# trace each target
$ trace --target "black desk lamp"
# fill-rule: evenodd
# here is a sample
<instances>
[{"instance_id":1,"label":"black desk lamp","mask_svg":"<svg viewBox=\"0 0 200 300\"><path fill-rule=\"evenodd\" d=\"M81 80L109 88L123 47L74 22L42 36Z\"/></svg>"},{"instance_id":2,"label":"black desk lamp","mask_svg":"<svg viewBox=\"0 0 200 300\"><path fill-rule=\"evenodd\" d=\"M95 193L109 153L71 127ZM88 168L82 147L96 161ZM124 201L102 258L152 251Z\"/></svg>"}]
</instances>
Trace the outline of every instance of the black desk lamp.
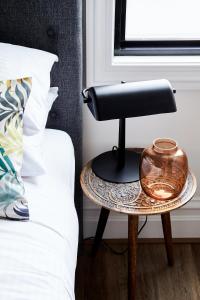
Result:
<instances>
[{"instance_id":1,"label":"black desk lamp","mask_svg":"<svg viewBox=\"0 0 200 300\"><path fill-rule=\"evenodd\" d=\"M101 154L93 159L92 166L93 172L99 177L109 182L124 183L131 182L139 180L139 171L140 155L125 148L125 122L126 118L143 116L166 113L177 112L174 94L176 90L173 90L169 81L163 79L161 80L156 80L139 82L127 83L121 82L124 84L101 86L91 87L83 91L84 102L86 103L96 120L101 121L115 119L119 119L119 138L117 150L109 151Z\"/></svg>"}]
</instances>

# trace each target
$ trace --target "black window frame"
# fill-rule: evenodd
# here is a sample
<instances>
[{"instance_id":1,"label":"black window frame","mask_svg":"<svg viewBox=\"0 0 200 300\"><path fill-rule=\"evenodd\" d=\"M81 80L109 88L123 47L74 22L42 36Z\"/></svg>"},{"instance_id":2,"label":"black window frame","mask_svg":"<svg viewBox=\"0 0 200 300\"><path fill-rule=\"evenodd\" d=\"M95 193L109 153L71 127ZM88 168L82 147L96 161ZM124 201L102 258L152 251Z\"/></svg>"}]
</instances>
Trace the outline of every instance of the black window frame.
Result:
<instances>
[{"instance_id":1,"label":"black window frame","mask_svg":"<svg viewBox=\"0 0 200 300\"><path fill-rule=\"evenodd\" d=\"M126 13L126 6L127 0L115 0L115 24L114 47L114 56L135 56L168 55L166 56L173 55L200 55L200 40L176 40L178 41L170 40L160 41L156 40L146 41L129 41L125 40Z\"/></svg>"}]
</instances>

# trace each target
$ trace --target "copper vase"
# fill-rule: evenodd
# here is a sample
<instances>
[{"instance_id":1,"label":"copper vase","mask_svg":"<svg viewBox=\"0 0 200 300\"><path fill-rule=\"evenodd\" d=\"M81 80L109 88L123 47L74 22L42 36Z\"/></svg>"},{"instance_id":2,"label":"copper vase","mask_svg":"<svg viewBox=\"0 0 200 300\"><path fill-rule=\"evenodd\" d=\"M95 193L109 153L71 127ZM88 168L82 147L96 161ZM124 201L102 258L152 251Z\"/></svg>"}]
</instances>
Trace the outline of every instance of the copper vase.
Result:
<instances>
[{"instance_id":1,"label":"copper vase","mask_svg":"<svg viewBox=\"0 0 200 300\"><path fill-rule=\"evenodd\" d=\"M166 200L176 198L182 191L186 181L188 172L188 162L187 157L184 151L180 149L175 141L171 139L159 138L154 141L153 145L143 151L142 156L140 168L140 177L141 185L145 193L149 196L155 199L160 200Z\"/></svg>"}]
</instances>

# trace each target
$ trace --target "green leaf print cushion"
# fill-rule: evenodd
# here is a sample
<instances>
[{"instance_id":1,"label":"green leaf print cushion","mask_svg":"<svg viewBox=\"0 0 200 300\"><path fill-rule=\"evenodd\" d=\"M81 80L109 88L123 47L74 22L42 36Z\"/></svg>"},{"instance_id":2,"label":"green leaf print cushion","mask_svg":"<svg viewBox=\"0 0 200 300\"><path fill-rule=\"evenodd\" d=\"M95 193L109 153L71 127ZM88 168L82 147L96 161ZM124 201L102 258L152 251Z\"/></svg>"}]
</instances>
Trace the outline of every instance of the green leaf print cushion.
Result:
<instances>
[{"instance_id":1,"label":"green leaf print cushion","mask_svg":"<svg viewBox=\"0 0 200 300\"><path fill-rule=\"evenodd\" d=\"M30 78L25 78L21 79L0 81L0 218L4 218L16 220L25 220L29 219L29 213L27 201L24 197L24 186L20 174L20 170L22 165L23 151L23 115L26 103L30 94L32 82Z\"/></svg>"}]
</instances>

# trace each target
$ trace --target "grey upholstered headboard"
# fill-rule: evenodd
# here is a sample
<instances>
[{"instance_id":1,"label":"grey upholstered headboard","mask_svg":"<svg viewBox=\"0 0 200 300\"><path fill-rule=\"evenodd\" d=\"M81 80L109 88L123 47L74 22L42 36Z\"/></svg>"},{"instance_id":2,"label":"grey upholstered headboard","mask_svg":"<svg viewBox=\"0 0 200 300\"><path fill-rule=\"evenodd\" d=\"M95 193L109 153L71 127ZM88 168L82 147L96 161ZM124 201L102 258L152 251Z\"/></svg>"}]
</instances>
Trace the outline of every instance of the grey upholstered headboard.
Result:
<instances>
[{"instance_id":1,"label":"grey upholstered headboard","mask_svg":"<svg viewBox=\"0 0 200 300\"><path fill-rule=\"evenodd\" d=\"M76 177L75 200L76 208L78 213L80 226L80 238L82 235L82 200L81 191L79 183L79 177L81 165L82 143L82 133L81 104L80 93L82 85L82 39L81 0L0 0L0 42L4 42L45 50L59 55L59 63L54 66L52 73L52 86L59 86L59 97L56 101L49 116L47 127L63 130L70 134L75 148L76 162Z\"/></svg>"}]
</instances>

